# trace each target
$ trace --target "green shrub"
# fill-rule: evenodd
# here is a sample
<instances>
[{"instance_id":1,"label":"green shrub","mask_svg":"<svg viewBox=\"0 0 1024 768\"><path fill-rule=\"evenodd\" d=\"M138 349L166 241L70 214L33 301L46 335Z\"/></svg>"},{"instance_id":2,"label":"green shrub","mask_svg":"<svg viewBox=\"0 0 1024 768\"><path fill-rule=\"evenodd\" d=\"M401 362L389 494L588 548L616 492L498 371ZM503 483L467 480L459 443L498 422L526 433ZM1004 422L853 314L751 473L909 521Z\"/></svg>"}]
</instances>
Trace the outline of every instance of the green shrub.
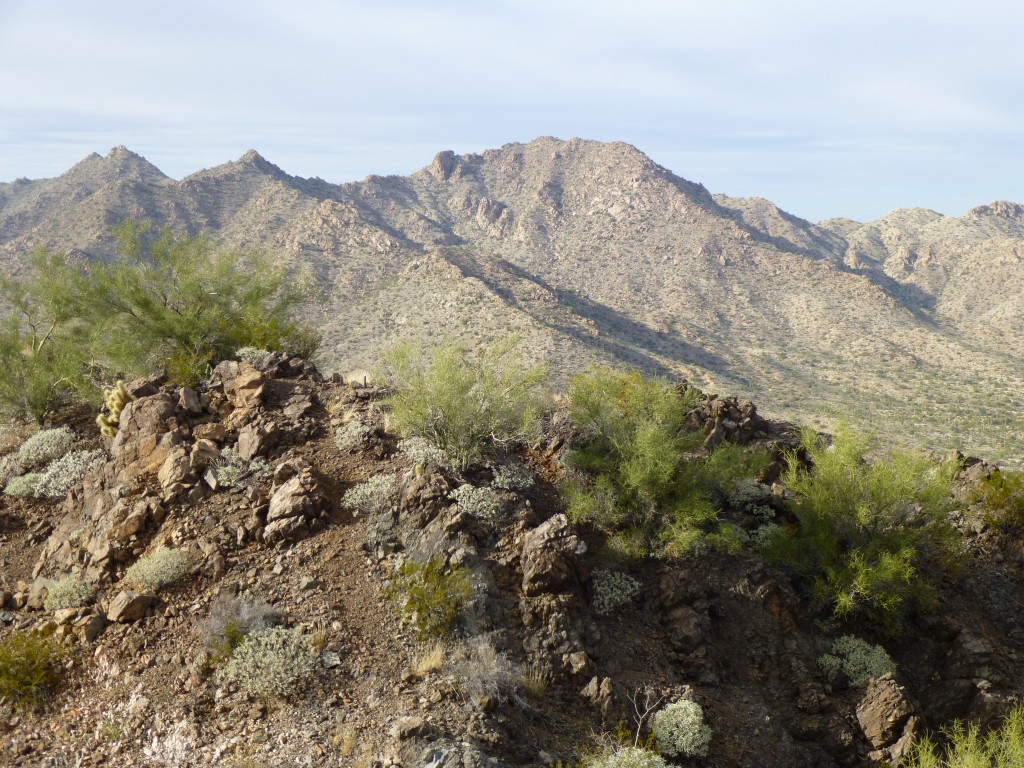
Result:
<instances>
[{"instance_id":1,"label":"green shrub","mask_svg":"<svg viewBox=\"0 0 1024 768\"><path fill-rule=\"evenodd\" d=\"M373 431L373 427L357 419L352 419L336 430L335 437L335 442L340 451L347 452L351 451L363 445L366 439Z\"/></svg>"},{"instance_id":2,"label":"green shrub","mask_svg":"<svg viewBox=\"0 0 1024 768\"><path fill-rule=\"evenodd\" d=\"M972 499L981 503L991 523L1024 527L1024 473L1018 472L999 471L993 473L976 487Z\"/></svg>"},{"instance_id":3,"label":"green shrub","mask_svg":"<svg viewBox=\"0 0 1024 768\"><path fill-rule=\"evenodd\" d=\"M76 437L73 431L65 426L56 428L42 429L31 436L20 446L17 453L18 459L24 468L41 468L68 453L74 445Z\"/></svg>"},{"instance_id":4,"label":"green shrub","mask_svg":"<svg viewBox=\"0 0 1024 768\"><path fill-rule=\"evenodd\" d=\"M955 467L950 463L938 464L909 452L891 450L870 463L866 456L878 447L873 439L842 427L836 431L831 447L810 431L804 433L802 445L814 465L811 471L802 470L797 453L789 454L784 483L800 496L791 508L800 524L783 529L766 544L768 557L787 564L799 575L814 580L814 596L819 605L831 606L840 618L856 612L882 623L890 631L898 631L902 615L911 605L928 606L932 601L932 589L918 570L925 560L952 560L960 544L946 517L953 503L951 484Z\"/></svg>"},{"instance_id":5,"label":"green shrub","mask_svg":"<svg viewBox=\"0 0 1024 768\"><path fill-rule=\"evenodd\" d=\"M463 611L473 594L473 583L471 573L461 567L447 565L443 559L436 558L424 564L420 564L405 560L394 575L386 596L398 605L405 619L411 623L420 639L436 638L452 634Z\"/></svg>"},{"instance_id":6,"label":"green shrub","mask_svg":"<svg viewBox=\"0 0 1024 768\"><path fill-rule=\"evenodd\" d=\"M201 629L201 638L211 655L211 659L215 664L228 659L239 645L250 635L266 630L280 623L283 616L283 612L261 601L222 596L212 604L210 612Z\"/></svg>"},{"instance_id":7,"label":"green shrub","mask_svg":"<svg viewBox=\"0 0 1024 768\"><path fill-rule=\"evenodd\" d=\"M1024 704L1017 703L1005 715L1001 727L983 736L976 725L965 725L958 721L944 732L947 744L944 748L939 748L929 736L922 737L914 744L903 766L907 768L1017 768L1024 765Z\"/></svg>"},{"instance_id":8,"label":"green shrub","mask_svg":"<svg viewBox=\"0 0 1024 768\"><path fill-rule=\"evenodd\" d=\"M399 450L404 453L413 461L416 466L424 469L430 465L444 470L449 467L448 459L444 452L428 440L421 437L414 437L401 440L398 444Z\"/></svg>"},{"instance_id":9,"label":"green shrub","mask_svg":"<svg viewBox=\"0 0 1024 768\"><path fill-rule=\"evenodd\" d=\"M753 476L768 464L768 454L748 452L738 446L724 443L706 456L699 453L705 435L684 431L685 418L699 397L692 389L680 390L662 379L646 379L638 373L608 369L595 369L572 378L569 395L573 419L590 435L585 444L564 456L563 461L574 473L562 487L569 515L575 522L588 521L611 533L613 549L629 554L645 554L653 549L669 555L682 555L705 543L728 548L739 547L740 535L718 520L718 508L738 478Z\"/></svg>"},{"instance_id":10,"label":"green shrub","mask_svg":"<svg viewBox=\"0 0 1024 768\"><path fill-rule=\"evenodd\" d=\"M178 549L160 547L152 553L141 558L125 571L124 580L128 583L149 589L156 590L173 583L186 574L191 564L190 558L185 553Z\"/></svg>"},{"instance_id":11,"label":"green shrub","mask_svg":"<svg viewBox=\"0 0 1024 768\"><path fill-rule=\"evenodd\" d=\"M127 372L142 374L164 365L183 384L193 384L201 378L209 364L231 357L236 349L250 347L298 353L295 347L308 345L307 332L295 319L297 308L309 298L309 291L267 255L254 252L243 254L216 247L205 235L176 237L168 228L151 237L148 224L127 222L113 231L118 243L118 259L95 263L86 270L79 284L89 323L104 328L99 345L104 360Z\"/></svg>"},{"instance_id":12,"label":"green shrub","mask_svg":"<svg viewBox=\"0 0 1024 768\"><path fill-rule=\"evenodd\" d=\"M0 409L14 417L32 419L41 424L46 413L76 397L95 395L97 387L89 376L90 345L93 332L83 320L79 287L81 270L61 256L39 249L28 256L28 272L20 279L0 278L0 297L14 310L0 324Z\"/></svg>"},{"instance_id":13,"label":"green shrub","mask_svg":"<svg viewBox=\"0 0 1024 768\"><path fill-rule=\"evenodd\" d=\"M241 485L258 486L270 481L273 472L272 467L265 459L256 457L250 460L244 460L233 448L225 448L222 452L219 460L214 468L214 473L218 484L226 488L236 487Z\"/></svg>"},{"instance_id":14,"label":"green shrub","mask_svg":"<svg viewBox=\"0 0 1024 768\"><path fill-rule=\"evenodd\" d=\"M37 491L43 476L42 472L32 472L10 478L7 483L4 490L5 494L16 497L38 497Z\"/></svg>"},{"instance_id":15,"label":"green shrub","mask_svg":"<svg viewBox=\"0 0 1024 768\"><path fill-rule=\"evenodd\" d=\"M287 698L300 691L316 674L321 667L321 661L311 641L299 629L273 628L251 633L235 648L223 671L223 676L226 682L237 684L245 693L262 698L280 697Z\"/></svg>"},{"instance_id":16,"label":"green shrub","mask_svg":"<svg viewBox=\"0 0 1024 768\"><path fill-rule=\"evenodd\" d=\"M373 515L383 514L391 510L398 501L401 488L396 474L380 474L358 484L347 490L342 498L342 502L345 507L362 514Z\"/></svg>"},{"instance_id":17,"label":"green shrub","mask_svg":"<svg viewBox=\"0 0 1024 768\"><path fill-rule=\"evenodd\" d=\"M502 448L538 436L543 403L540 393L545 371L541 366L527 367L514 355L515 338L472 355L459 345L451 342L435 347L429 354L414 345L401 345L392 349L387 356L387 374L393 393L387 400L396 427L404 434L426 438L443 451L448 461L460 470Z\"/></svg>"},{"instance_id":18,"label":"green shrub","mask_svg":"<svg viewBox=\"0 0 1024 768\"><path fill-rule=\"evenodd\" d=\"M635 746L605 747L594 754L586 756L580 764L585 768L668 768L668 763L658 754L643 748Z\"/></svg>"},{"instance_id":19,"label":"green shrub","mask_svg":"<svg viewBox=\"0 0 1024 768\"><path fill-rule=\"evenodd\" d=\"M595 613L602 615L608 615L620 607L634 600L641 591L642 583L625 572L603 569L594 569L591 575L593 595L591 606Z\"/></svg>"},{"instance_id":20,"label":"green shrub","mask_svg":"<svg viewBox=\"0 0 1024 768\"><path fill-rule=\"evenodd\" d=\"M832 653L824 655L818 659L818 664L825 673L832 669L842 669L853 687L858 687L867 684L870 678L896 672L896 664L881 646L870 644L854 636L844 635L835 641L832 648Z\"/></svg>"},{"instance_id":21,"label":"green shrub","mask_svg":"<svg viewBox=\"0 0 1024 768\"><path fill-rule=\"evenodd\" d=\"M686 699L667 705L655 714L652 720L652 728L658 750L663 754L675 757L706 757L712 735L712 730L704 723L702 707L697 703Z\"/></svg>"},{"instance_id":22,"label":"green shrub","mask_svg":"<svg viewBox=\"0 0 1024 768\"><path fill-rule=\"evenodd\" d=\"M62 679L59 650L52 640L36 632L18 632L0 640L0 700L6 700L23 709L33 709L43 704L59 685Z\"/></svg>"},{"instance_id":23,"label":"green shrub","mask_svg":"<svg viewBox=\"0 0 1024 768\"><path fill-rule=\"evenodd\" d=\"M518 461L499 464L494 470L491 485L493 487L507 490L518 491L524 490L533 486L535 482L535 476L533 470Z\"/></svg>"},{"instance_id":24,"label":"green shrub","mask_svg":"<svg viewBox=\"0 0 1024 768\"><path fill-rule=\"evenodd\" d=\"M81 482L89 470L104 463L106 459L106 453L102 448L90 451L78 451L69 453L54 461L42 472L35 486L34 494L38 497L63 498L73 486Z\"/></svg>"},{"instance_id":25,"label":"green shrub","mask_svg":"<svg viewBox=\"0 0 1024 768\"><path fill-rule=\"evenodd\" d=\"M502 510L503 502L499 495L492 488L478 487L468 484L463 484L452 491L448 497L456 502L461 510L477 518L485 519L497 517Z\"/></svg>"},{"instance_id":26,"label":"green shrub","mask_svg":"<svg viewBox=\"0 0 1024 768\"><path fill-rule=\"evenodd\" d=\"M95 585L84 581L75 575L67 575L54 583L48 590L47 596L44 602L44 608L49 611L54 611L69 608L77 608L83 606L92 598L96 589Z\"/></svg>"}]
</instances>

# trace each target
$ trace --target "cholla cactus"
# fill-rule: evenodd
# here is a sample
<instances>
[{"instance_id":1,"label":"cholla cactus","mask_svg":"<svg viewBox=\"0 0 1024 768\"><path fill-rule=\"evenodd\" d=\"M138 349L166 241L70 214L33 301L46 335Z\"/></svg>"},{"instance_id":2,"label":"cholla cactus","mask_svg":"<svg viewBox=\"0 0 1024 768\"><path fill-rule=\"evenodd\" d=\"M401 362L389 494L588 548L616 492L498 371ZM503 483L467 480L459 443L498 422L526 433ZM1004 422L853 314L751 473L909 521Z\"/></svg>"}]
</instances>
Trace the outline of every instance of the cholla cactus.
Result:
<instances>
[{"instance_id":1,"label":"cholla cactus","mask_svg":"<svg viewBox=\"0 0 1024 768\"><path fill-rule=\"evenodd\" d=\"M120 415L125 405L133 399L126 389L123 381L118 381L116 387L104 391L105 406L110 415L102 413L98 415L96 422L100 428L103 435L112 438L116 436L119 426Z\"/></svg>"}]
</instances>

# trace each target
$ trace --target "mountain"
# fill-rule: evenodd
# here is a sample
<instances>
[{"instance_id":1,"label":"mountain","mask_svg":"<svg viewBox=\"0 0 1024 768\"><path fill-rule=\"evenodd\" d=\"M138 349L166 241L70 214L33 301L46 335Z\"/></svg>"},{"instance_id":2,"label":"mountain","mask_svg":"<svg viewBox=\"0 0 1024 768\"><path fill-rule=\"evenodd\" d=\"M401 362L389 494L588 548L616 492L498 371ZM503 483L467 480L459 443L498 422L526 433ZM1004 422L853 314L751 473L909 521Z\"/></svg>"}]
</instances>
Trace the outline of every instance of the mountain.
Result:
<instances>
[{"instance_id":1,"label":"mountain","mask_svg":"<svg viewBox=\"0 0 1024 768\"><path fill-rule=\"evenodd\" d=\"M840 218L814 224L784 212L767 200L727 198L672 173L627 144L545 138L474 154L439 153L428 166L406 177L387 176L341 185L291 176L251 150L236 161L174 181L123 147L87 158L58 179L0 184L0 263L15 271L29 249L41 245L103 259L113 251L109 228L125 218L144 218L185 232L208 231L232 247L264 247L297 269L312 270L331 296L317 321L325 333L324 367L373 369L382 351L397 338L454 335L477 345L514 332L523 335L523 349L564 376L594 361L633 365L648 371L689 377L707 388L758 398L766 412L807 421L844 417L912 443L964 449L1015 464L1024 457L1024 441L1014 426L1024 406L1024 269L1024 207L1003 201L977 207L958 219L925 210L899 210L868 224Z\"/></svg>"}]
</instances>

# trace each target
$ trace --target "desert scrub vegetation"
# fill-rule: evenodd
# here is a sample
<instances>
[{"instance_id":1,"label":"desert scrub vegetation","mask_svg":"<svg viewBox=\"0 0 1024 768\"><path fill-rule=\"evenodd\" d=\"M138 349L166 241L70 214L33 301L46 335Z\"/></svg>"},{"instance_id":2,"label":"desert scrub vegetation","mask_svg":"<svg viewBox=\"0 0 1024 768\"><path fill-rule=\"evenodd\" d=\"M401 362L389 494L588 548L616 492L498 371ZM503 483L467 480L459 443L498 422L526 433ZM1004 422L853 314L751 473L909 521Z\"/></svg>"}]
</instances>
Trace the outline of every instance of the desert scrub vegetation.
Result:
<instances>
[{"instance_id":1,"label":"desert scrub vegetation","mask_svg":"<svg viewBox=\"0 0 1024 768\"><path fill-rule=\"evenodd\" d=\"M605 746L585 756L579 764L581 768L669 768L666 760L657 753L639 746L619 745L617 746Z\"/></svg>"},{"instance_id":2,"label":"desert scrub vegetation","mask_svg":"<svg viewBox=\"0 0 1024 768\"><path fill-rule=\"evenodd\" d=\"M59 579L48 588L47 595L44 602L44 608L49 611L54 611L69 608L77 608L83 606L91 600L96 590L96 586L83 580L77 576L70 574Z\"/></svg>"},{"instance_id":3,"label":"desert scrub vegetation","mask_svg":"<svg viewBox=\"0 0 1024 768\"><path fill-rule=\"evenodd\" d=\"M386 376L393 393L386 399L394 424L401 434L426 438L441 450L450 464L460 470L517 442L534 439L538 434L543 406L542 388L545 378L544 367L525 365L514 352L518 342L514 338L472 353L455 342L443 343L429 352L418 346L405 344L392 348L386 356Z\"/></svg>"},{"instance_id":4,"label":"desert scrub vegetation","mask_svg":"<svg viewBox=\"0 0 1024 768\"><path fill-rule=\"evenodd\" d=\"M126 570L124 577L124 582L152 590L157 590L175 582L184 576L188 571L191 564L191 560L186 553L178 549L161 547L148 555L144 556Z\"/></svg>"},{"instance_id":5,"label":"desert scrub vegetation","mask_svg":"<svg viewBox=\"0 0 1024 768\"><path fill-rule=\"evenodd\" d=\"M442 469L448 468L448 459L444 452L428 440L421 437L413 437L401 440L398 444L399 450L407 455L413 462L418 471L425 470L429 465Z\"/></svg>"},{"instance_id":6,"label":"desert scrub vegetation","mask_svg":"<svg viewBox=\"0 0 1024 768\"><path fill-rule=\"evenodd\" d=\"M770 559L788 565L799 577L813 581L813 598L819 606L830 607L838 618L859 614L884 626L888 632L898 632L903 616L912 606L927 607L933 603L933 590L920 569L928 561L955 563L960 541L946 517L953 507L952 482L955 466L952 462L938 463L917 454L899 450L882 451L870 462L869 453L880 450L875 439L840 425L830 445L810 430L804 432L801 447L810 460L811 468L805 470L796 451L788 454L784 484L799 496L791 507L798 524L781 527L762 547Z\"/></svg>"},{"instance_id":7,"label":"desert scrub vegetation","mask_svg":"<svg viewBox=\"0 0 1024 768\"><path fill-rule=\"evenodd\" d=\"M211 363L228 358L238 347L251 346L309 356L319 343L316 333L296 320L299 307L314 298L307 281L291 276L268 255L252 252L242 254L218 247L205 236L177 236L167 229L154 234L145 223L127 222L114 229L118 254L114 260L87 262L40 250L29 256L26 276L0 280L0 295L14 311L0 324L0 406L12 415L41 421L47 412L70 399L100 400L94 362L104 370L140 376L162 366L180 383L193 384L206 375Z\"/></svg>"},{"instance_id":8,"label":"desert scrub vegetation","mask_svg":"<svg viewBox=\"0 0 1024 768\"><path fill-rule=\"evenodd\" d=\"M606 569L594 569L591 575L592 582L591 586L593 595L591 603L592 610L599 615L609 615L621 607L633 601L640 594L642 583L625 572Z\"/></svg>"},{"instance_id":9,"label":"desert scrub vegetation","mask_svg":"<svg viewBox=\"0 0 1024 768\"><path fill-rule=\"evenodd\" d=\"M652 721L652 731L658 751L671 757L707 757L712 731L704 722L703 710L698 703L688 700L680 700L667 705L654 714Z\"/></svg>"},{"instance_id":10,"label":"desert scrub vegetation","mask_svg":"<svg viewBox=\"0 0 1024 768\"><path fill-rule=\"evenodd\" d=\"M441 558L435 558L422 565L407 559L397 568L385 593L386 598L398 606L404 619L410 623L421 641L450 635L455 631L460 617L473 594L473 584L471 572L465 568L449 565Z\"/></svg>"},{"instance_id":11,"label":"desert scrub vegetation","mask_svg":"<svg viewBox=\"0 0 1024 768\"><path fill-rule=\"evenodd\" d=\"M0 701L9 701L18 709L31 710L39 707L55 692L62 680L61 655L58 647L52 639L38 632L24 631L12 634L0 641Z\"/></svg>"},{"instance_id":12,"label":"desert scrub vegetation","mask_svg":"<svg viewBox=\"0 0 1024 768\"><path fill-rule=\"evenodd\" d=\"M256 457L250 460L245 460L232 448L225 448L221 453L220 458L214 468L214 474L219 485L228 488L244 485L259 485L269 482L273 473L273 469L265 459Z\"/></svg>"},{"instance_id":13,"label":"desert scrub vegetation","mask_svg":"<svg viewBox=\"0 0 1024 768\"><path fill-rule=\"evenodd\" d=\"M235 684L247 694L266 699L274 697L287 698L300 691L304 685L314 677L321 668L320 657L309 638L296 628L273 627L251 633L235 648L223 670L223 677L226 682Z\"/></svg>"},{"instance_id":14,"label":"desert scrub vegetation","mask_svg":"<svg viewBox=\"0 0 1024 768\"><path fill-rule=\"evenodd\" d=\"M981 482L973 491L971 495L972 501L980 503L988 521L994 524L1019 528L1024 528L1024 472L997 471Z\"/></svg>"},{"instance_id":15,"label":"desert scrub vegetation","mask_svg":"<svg viewBox=\"0 0 1024 768\"><path fill-rule=\"evenodd\" d=\"M361 514L370 515L382 514L392 509L399 499L401 488L398 476L394 474L379 474L357 484L346 491L342 498L342 504L353 511Z\"/></svg>"},{"instance_id":16,"label":"desert scrub vegetation","mask_svg":"<svg viewBox=\"0 0 1024 768\"><path fill-rule=\"evenodd\" d=\"M17 459L23 468L41 468L68 453L74 445L76 437L73 431L67 425L55 428L42 429L29 437L19 448L17 452Z\"/></svg>"},{"instance_id":17,"label":"desert scrub vegetation","mask_svg":"<svg viewBox=\"0 0 1024 768\"><path fill-rule=\"evenodd\" d=\"M503 506L503 501L497 492L490 488L484 487L477 487L470 484L462 484L449 494L449 498L456 502L461 510L479 519L495 519L500 513Z\"/></svg>"},{"instance_id":18,"label":"desert scrub vegetation","mask_svg":"<svg viewBox=\"0 0 1024 768\"><path fill-rule=\"evenodd\" d=\"M465 703L473 709L482 709L511 700L521 703L524 680L523 669L504 653L496 649L491 639L486 636L478 636L456 646L452 651L446 667L449 674L456 683Z\"/></svg>"},{"instance_id":19,"label":"desert scrub vegetation","mask_svg":"<svg viewBox=\"0 0 1024 768\"><path fill-rule=\"evenodd\" d=\"M924 736L915 743L903 765L908 768L1018 768L1024 764L1024 704L1017 703L1005 713L1001 726L983 735L977 725L956 722L943 732L945 746L940 748L930 736Z\"/></svg>"},{"instance_id":20,"label":"desert scrub vegetation","mask_svg":"<svg viewBox=\"0 0 1024 768\"><path fill-rule=\"evenodd\" d=\"M366 439L373 431L373 427L358 419L351 419L342 426L337 429L335 433L335 442L340 451L347 452L354 450L362 445Z\"/></svg>"},{"instance_id":21,"label":"desert scrub vegetation","mask_svg":"<svg viewBox=\"0 0 1024 768\"><path fill-rule=\"evenodd\" d=\"M570 518L577 522L590 522L608 532L611 550L635 557L653 552L678 557L706 545L737 548L742 537L738 530L719 521L719 505L739 478L752 478L770 462L768 454L749 452L733 444L723 444L707 454L700 451L705 435L684 430L687 414L700 397L693 389L682 390L659 378L647 379L636 372L596 368L572 378L569 393L572 418L587 434L585 443L562 458L570 473L562 488Z\"/></svg>"},{"instance_id":22,"label":"desert scrub vegetation","mask_svg":"<svg viewBox=\"0 0 1024 768\"><path fill-rule=\"evenodd\" d=\"M834 669L840 669L845 673L851 686L858 687L867 684L870 678L896 672L896 664L882 646L872 645L861 639L850 635L844 635L837 639L833 645L830 654L825 654L818 659L818 666L827 673Z\"/></svg>"},{"instance_id":23,"label":"desert scrub vegetation","mask_svg":"<svg viewBox=\"0 0 1024 768\"><path fill-rule=\"evenodd\" d=\"M512 461L505 463L501 463L494 468L491 486L495 488L514 491L520 491L525 490L533 486L536 480L533 470L519 461Z\"/></svg>"},{"instance_id":24,"label":"desert scrub vegetation","mask_svg":"<svg viewBox=\"0 0 1024 768\"><path fill-rule=\"evenodd\" d=\"M89 470L103 463L106 459L106 452L100 448L92 451L79 451L66 454L50 463L42 472L31 472L11 478L5 488L5 494L12 496L44 498L62 498L76 484L82 481Z\"/></svg>"},{"instance_id":25,"label":"desert scrub vegetation","mask_svg":"<svg viewBox=\"0 0 1024 768\"><path fill-rule=\"evenodd\" d=\"M222 596L211 605L210 612L201 627L200 638L210 654L210 661L214 664L218 664L230 658L233 652L249 635L267 630L281 622L283 615L281 611L262 601Z\"/></svg>"}]
</instances>

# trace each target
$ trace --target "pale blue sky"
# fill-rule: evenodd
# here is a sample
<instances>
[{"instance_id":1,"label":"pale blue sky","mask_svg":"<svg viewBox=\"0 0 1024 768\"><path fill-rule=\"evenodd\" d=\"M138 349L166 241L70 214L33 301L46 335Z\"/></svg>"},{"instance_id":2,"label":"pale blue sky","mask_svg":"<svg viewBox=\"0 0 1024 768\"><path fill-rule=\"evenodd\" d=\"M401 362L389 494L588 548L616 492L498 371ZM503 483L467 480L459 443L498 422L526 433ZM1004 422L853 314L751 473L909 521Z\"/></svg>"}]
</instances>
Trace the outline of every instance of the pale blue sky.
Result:
<instances>
[{"instance_id":1,"label":"pale blue sky","mask_svg":"<svg viewBox=\"0 0 1024 768\"><path fill-rule=\"evenodd\" d=\"M543 135L628 141L671 170L716 192L769 198L793 214L813 220L842 215L869 221L896 207L927 207L953 215L998 198L1024 202L1024 3L989 0L912 2L864 0L632 0L628 2L407 0L220 0L0 0L0 181L57 176L83 157L124 143L175 178L236 158L252 147L290 173L341 182L376 174L407 174L429 163L436 151L474 152Z\"/></svg>"}]
</instances>

